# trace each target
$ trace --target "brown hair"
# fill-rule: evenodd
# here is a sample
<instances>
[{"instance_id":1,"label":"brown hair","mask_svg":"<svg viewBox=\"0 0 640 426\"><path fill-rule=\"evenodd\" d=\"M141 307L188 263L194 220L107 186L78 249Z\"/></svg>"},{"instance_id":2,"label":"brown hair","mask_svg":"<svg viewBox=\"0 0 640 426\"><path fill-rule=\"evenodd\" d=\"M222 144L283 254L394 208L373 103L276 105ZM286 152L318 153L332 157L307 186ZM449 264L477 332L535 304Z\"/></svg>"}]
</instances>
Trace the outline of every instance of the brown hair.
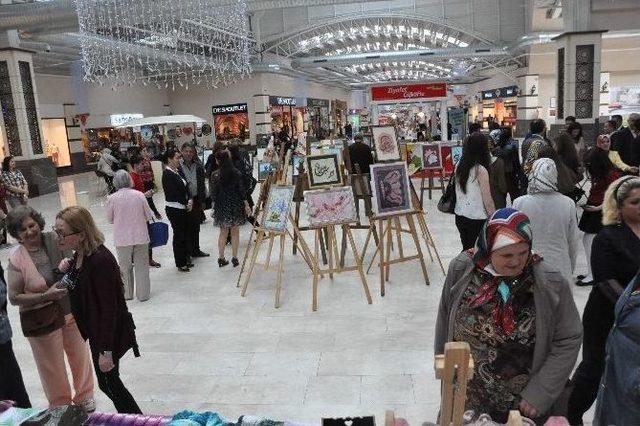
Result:
<instances>
[{"instance_id":1,"label":"brown hair","mask_svg":"<svg viewBox=\"0 0 640 426\"><path fill-rule=\"evenodd\" d=\"M71 206L62 210L57 214L56 219L60 219L67 223L73 232L82 233L84 237L83 241L81 243L82 249L85 255L93 253L98 247L104 243L104 235L98 229L93 218L88 210L80 206Z\"/></svg>"}]
</instances>

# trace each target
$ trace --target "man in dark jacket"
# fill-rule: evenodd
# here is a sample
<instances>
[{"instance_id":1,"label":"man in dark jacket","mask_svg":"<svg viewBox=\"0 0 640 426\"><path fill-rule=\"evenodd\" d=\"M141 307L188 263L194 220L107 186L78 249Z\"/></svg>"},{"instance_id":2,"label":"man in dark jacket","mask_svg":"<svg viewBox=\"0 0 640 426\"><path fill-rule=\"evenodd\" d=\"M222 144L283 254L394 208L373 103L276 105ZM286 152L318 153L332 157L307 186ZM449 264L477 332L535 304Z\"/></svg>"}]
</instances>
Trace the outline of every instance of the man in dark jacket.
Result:
<instances>
[{"instance_id":1,"label":"man in dark jacket","mask_svg":"<svg viewBox=\"0 0 640 426\"><path fill-rule=\"evenodd\" d=\"M625 128L624 127L612 133L610 138L611 142L611 149L618 152L623 162L630 166L640 166L640 114L633 113L629 116L628 121L629 127Z\"/></svg>"},{"instance_id":2,"label":"man in dark jacket","mask_svg":"<svg viewBox=\"0 0 640 426\"><path fill-rule=\"evenodd\" d=\"M374 163L371 148L364 143L362 134L356 134L354 137L354 142L348 149L351 163L352 173L356 173L355 165L359 164L360 172L364 174L370 172L370 165Z\"/></svg>"},{"instance_id":3,"label":"man in dark jacket","mask_svg":"<svg viewBox=\"0 0 640 426\"><path fill-rule=\"evenodd\" d=\"M193 207L189 214L189 236L188 241L190 242L189 253L192 258L201 257L207 257L210 255L201 251L199 243L199 238L201 219L203 212L206 195L205 176L204 168L195 156L195 149L190 143L184 143L181 150L183 159L181 169L186 180L190 195L193 197Z\"/></svg>"}]
</instances>

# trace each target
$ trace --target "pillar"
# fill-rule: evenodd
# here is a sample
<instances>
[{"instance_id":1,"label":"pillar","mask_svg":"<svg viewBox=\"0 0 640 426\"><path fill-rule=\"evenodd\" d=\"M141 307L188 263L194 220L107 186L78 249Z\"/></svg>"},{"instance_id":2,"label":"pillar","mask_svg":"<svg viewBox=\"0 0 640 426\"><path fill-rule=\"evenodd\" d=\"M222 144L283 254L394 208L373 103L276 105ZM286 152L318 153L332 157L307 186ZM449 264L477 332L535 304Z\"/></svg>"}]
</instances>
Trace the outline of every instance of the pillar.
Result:
<instances>
[{"instance_id":1,"label":"pillar","mask_svg":"<svg viewBox=\"0 0 640 426\"><path fill-rule=\"evenodd\" d=\"M272 134L271 123L271 116L269 110L269 94L256 94L253 96L254 108L254 117L251 121L255 123L255 127L256 143L258 148L265 148Z\"/></svg>"},{"instance_id":2,"label":"pillar","mask_svg":"<svg viewBox=\"0 0 640 426\"><path fill-rule=\"evenodd\" d=\"M515 137L524 138L529 131L530 124L534 119L538 118L539 98L539 77L536 73L517 77L517 83L519 90L517 101L517 117Z\"/></svg>"},{"instance_id":3,"label":"pillar","mask_svg":"<svg viewBox=\"0 0 640 426\"><path fill-rule=\"evenodd\" d=\"M599 121L601 57L602 31L567 32L555 38L558 53L557 60L557 125L563 123L566 116L576 116L576 121L582 124L585 142L589 145L593 145L598 131Z\"/></svg>"},{"instance_id":4,"label":"pillar","mask_svg":"<svg viewBox=\"0 0 640 426\"><path fill-rule=\"evenodd\" d=\"M16 45L14 35L9 32L0 37L0 105L2 109L0 120L2 127L2 135L4 140L3 157L9 155L14 156L18 167L22 172L29 183L30 197L58 191L57 177L55 167L50 159L44 152L44 145L39 110L38 96L32 60L32 52L12 47Z\"/></svg>"}]
</instances>

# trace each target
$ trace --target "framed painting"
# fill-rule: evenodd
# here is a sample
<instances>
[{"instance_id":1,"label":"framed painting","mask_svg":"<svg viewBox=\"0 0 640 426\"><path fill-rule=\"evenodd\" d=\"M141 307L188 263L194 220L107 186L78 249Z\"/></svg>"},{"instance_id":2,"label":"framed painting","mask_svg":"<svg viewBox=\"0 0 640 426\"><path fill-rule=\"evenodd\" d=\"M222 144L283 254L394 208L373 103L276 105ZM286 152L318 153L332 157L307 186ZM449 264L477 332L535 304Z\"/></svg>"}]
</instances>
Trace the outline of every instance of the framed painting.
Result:
<instances>
[{"instance_id":1,"label":"framed painting","mask_svg":"<svg viewBox=\"0 0 640 426\"><path fill-rule=\"evenodd\" d=\"M460 160L462 156L463 148L462 146L455 146L451 148L452 161L454 166L456 166Z\"/></svg>"},{"instance_id":2,"label":"framed painting","mask_svg":"<svg viewBox=\"0 0 640 426\"><path fill-rule=\"evenodd\" d=\"M295 189L295 186L288 186L272 185L270 188L264 216L262 226L266 230L278 232L284 232L287 227L287 222Z\"/></svg>"},{"instance_id":3,"label":"framed painting","mask_svg":"<svg viewBox=\"0 0 640 426\"><path fill-rule=\"evenodd\" d=\"M407 155L408 169L409 175L412 175L423 169L423 144L417 143L408 143L407 146Z\"/></svg>"},{"instance_id":4,"label":"framed painting","mask_svg":"<svg viewBox=\"0 0 640 426\"><path fill-rule=\"evenodd\" d=\"M339 224L350 223L357 221L357 212L352 188L349 186L344 186L318 190L305 191L304 196L307 206L307 212L310 227L320 227Z\"/></svg>"},{"instance_id":5,"label":"framed painting","mask_svg":"<svg viewBox=\"0 0 640 426\"><path fill-rule=\"evenodd\" d=\"M306 157L306 167L310 188L318 188L343 184L342 183L342 177L338 158L336 154L325 154L321 155L314 155Z\"/></svg>"},{"instance_id":6,"label":"framed painting","mask_svg":"<svg viewBox=\"0 0 640 426\"><path fill-rule=\"evenodd\" d=\"M275 171L276 169L275 165L271 162L258 162L258 181L261 182L265 181L271 171Z\"/></svg>"},{"instance_id":7,"label":"framed painting","mask_svg":"<svg viewBox=\"0 0 640 426\"><path fill-rule=\"evenodd\" d=\"M372 133L377 160L381 162L390 161L396 161L401 159L401 157L394 126L372 126Z\"/></svg>"},{"instance_id":8,"label":"framed painting","mask_svg":"<svg viewBox=\"0 0 640 426\"><path fill-rule=\"evenodd\" d=\"M394 162L396 163L377 164L371 165L371 182L375 203L376 212L380 216L408 212L413 211L409 186L408 168L406 162Z\"/></svg>"},{"instance_id":9,"label":"framed painting","mask_svg":"<svg viewBox=\"0 0 640 426\"><path fill-rule=\"evenodd\" d=\"M423 167L425 170L436 169L443 169L442 154L441 149L439 144L423 144Z\"/></svg>"},{"instance_id":10,"label":"framed painting","mask_svg":"<svg viewBox=\"0 0 640 426\"><path fill-rule=\"evenodd\" d=\"M301 167L303 171L304 169L304 156L294 155L292 158L292 175L293 177L297 177L301 170Z\"/></svg>"}]
</instances>

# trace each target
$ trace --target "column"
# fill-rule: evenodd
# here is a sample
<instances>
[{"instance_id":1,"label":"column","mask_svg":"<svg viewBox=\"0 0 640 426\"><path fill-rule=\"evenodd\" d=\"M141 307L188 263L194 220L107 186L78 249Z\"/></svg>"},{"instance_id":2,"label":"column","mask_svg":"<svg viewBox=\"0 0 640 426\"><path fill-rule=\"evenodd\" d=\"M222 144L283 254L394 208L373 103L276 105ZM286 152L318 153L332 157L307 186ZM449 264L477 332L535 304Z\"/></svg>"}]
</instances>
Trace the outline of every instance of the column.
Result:
<instances>
[{"instance_id":1,"label":"column","mask_svg":"<svg viewBox=\"0 0 640 426\"><path fill-rule=\"evenodd\" d=\"M256 94L253 96L254 106L254 116L252 122L255 123L255 131L257 147L260 148L265 148L268 142L272 132L271 125L271 118L269 110L269 94Z\"/></svg>"},{"instance_id":2,"label":"column","mask_svg":"<svg viewBox=\"0 0 640 426\"><path fill-rule=\"evenodd\" d=\"M30 197L58 191L58 187L56 170L51 160L44 152L37 90L35 83L32 59L32 52L14 48L12 42L7 42L11 37L5 34L0 42L0 96L2 133L4 138L3 157L9 155L14 156L18 167L22 172L29 183Z\"/></svg>"},{"instance_id":3,"label":"column","mask_svg":"<svg viewBox=\"0 0 640 426\"><path fill-rule=\"evenodd\" d=\"M586 32L574 32L562 34L554 39L557 43L558 54L557 71L557 125L563 124L565 116L576 116L576 121L582 124L585 142L589 145L593 145L597 134L599 122L601 51L602 31L588 31Z\"/></svg>"},{"instance_id":4,"label":"column","mask_svg":"<svg viewBox=\"0 0 640 426\"><path fill-rule=\"evenodd\" d=\"M521 76L517 78L517 83L519 90L517 101L517 120L516 131L513 137L523 138L529 132L530 124L533 120L538 118L539 98L539 76L535 74Z\"/></svg>"}]
</instances>

